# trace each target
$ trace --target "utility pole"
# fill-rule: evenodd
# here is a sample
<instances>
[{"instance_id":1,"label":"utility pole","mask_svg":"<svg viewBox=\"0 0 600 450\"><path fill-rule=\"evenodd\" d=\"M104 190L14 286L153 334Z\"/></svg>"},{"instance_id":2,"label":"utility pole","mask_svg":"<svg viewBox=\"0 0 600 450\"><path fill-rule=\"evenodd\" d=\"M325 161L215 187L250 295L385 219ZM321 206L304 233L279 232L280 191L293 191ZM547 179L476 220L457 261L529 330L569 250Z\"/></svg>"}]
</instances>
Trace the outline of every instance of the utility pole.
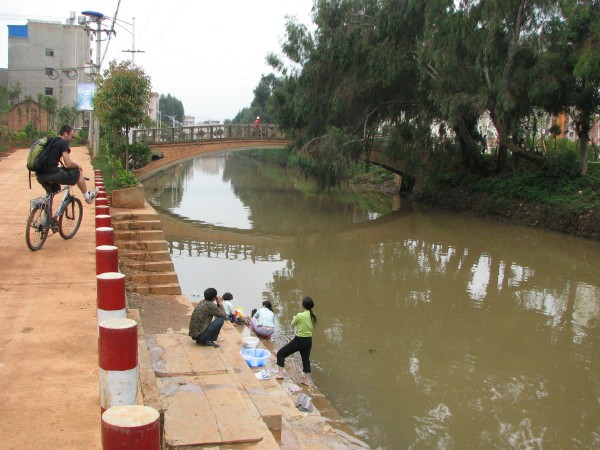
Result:
<instances>
[{"instance_id":1,"label":"utility pole","mask_svg":"<svg viewBox=\"0 0 600 450\"><path fill-rule=\"evenodd\" d=\"M91 11L82 11L82 14L91 18L91 20L96 22L97 26L96 33L96 76L100 75L101 69L100 67L101 63L100 51L101 53L101 45L102 21L104 17L102 13ZM98 157L99 152L99 123L98 119L94 113L94 109L90 111L89 139L92 152L92 158Z\"/></svg>"},{"instance_id":2,"label":"utility pole","mask_svg":"<svg viewBox=\"0 0 600 450\"><path fill-rule=\"evenodd\" d=\"M123 52L128 52L132 54L132 65L135 65L135 53L144 53L144 51L138 50L135 49L135 17L133 17L132 24L132 49L128 50L123 50Z\"/></svg>"}]
</instances>

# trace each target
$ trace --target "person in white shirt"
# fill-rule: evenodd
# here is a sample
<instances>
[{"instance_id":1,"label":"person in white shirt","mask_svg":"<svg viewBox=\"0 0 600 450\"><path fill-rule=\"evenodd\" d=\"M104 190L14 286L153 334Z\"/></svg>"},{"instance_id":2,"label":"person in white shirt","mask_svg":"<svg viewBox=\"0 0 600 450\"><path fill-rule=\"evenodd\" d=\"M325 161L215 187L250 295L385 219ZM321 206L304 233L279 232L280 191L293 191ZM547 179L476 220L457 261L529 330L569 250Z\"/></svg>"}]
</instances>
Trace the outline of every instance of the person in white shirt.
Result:
<instances>
[{"instance_id":1,"label":"person in white shirt","mask_svg":"<svg viewBox=\"0 0 600 450\"><path fill-rule=\"evenodd\" d=\"M255 313L251 319L251 328L254 332L258 336L266 338L270 338L274 332L275 328L274 319L274 315L271 302L267 300L262 302L262 307Z\"/></svg>"}]
</instances>

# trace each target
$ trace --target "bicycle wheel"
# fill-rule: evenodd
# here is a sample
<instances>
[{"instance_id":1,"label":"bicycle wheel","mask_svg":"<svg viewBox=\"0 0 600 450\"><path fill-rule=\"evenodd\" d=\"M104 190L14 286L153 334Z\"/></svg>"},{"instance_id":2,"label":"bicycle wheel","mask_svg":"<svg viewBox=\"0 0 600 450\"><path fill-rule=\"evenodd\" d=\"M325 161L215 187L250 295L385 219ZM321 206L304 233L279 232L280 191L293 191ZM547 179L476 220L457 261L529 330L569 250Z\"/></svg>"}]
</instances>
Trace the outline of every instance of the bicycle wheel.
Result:
<instances>
[{"instance_id":1,"label":"bicycle wheel","mask_svg":"<svg viewBox=\"0 0 600 450\"><path fill-rule=\"evenodd\" d=\"M32 251L39 250L44 244L48 236L48 230L47 225L49 222L48 212L40 206L36 206L32 210L28 218L26 228L26 241L28 248Z\"/></svg>"},{"instance_id":2,"label":"bicycle wheel","mask_svg":"<svg viewBox=\"0 0 600 450\"><path fill-rule=\"evenodd\" d=\"M64 210L59 219L59 234L65 239L70 239L76 234L80 226L82 218L82 203L77 197L71 197L67 202Z\"/></svg>"}]
</instances>

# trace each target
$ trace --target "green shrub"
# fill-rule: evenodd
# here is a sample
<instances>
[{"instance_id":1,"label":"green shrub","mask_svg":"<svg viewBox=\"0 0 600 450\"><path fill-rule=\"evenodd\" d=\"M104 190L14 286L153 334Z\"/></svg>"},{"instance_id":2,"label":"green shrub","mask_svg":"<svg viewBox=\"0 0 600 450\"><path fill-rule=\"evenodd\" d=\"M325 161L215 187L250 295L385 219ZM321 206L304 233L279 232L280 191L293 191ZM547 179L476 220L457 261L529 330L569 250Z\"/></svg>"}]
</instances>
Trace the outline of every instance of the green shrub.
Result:
<instances>
[{"instance_id":1,"label":"green shrub","mask_svg":"<svg viewBox=\"0 0 600 450\"><path fill-rule=\"evenodd\" d=\"M579 157L575 146L568 144L566 139L561 140L561 145L557 145L557 152L550 152L544 164L544 170L546 174L551 177L564 178L574 178L578 176L580 172Z\"/></svg>"},{"instance_id":2,"label":"green shrub","mask_svg":"<svg viewBox=\"0 0 600 450\"><path fill-rule=\"evenodd\" d=\"M133 173L123 167L120 156L109 152L106 143L101 141L100 149L101 147L100 155L92 161L94 168L102 171L105 185L107 193L111 193L115 189L134 187L140 184Z\"/></svg>"},{"instance_id":3,"label":"green shrub","mask_svg":"<svg viewBox=\"0 0 600 450\"><path fill-rule=\"evenodd\" d=\"M135 170L142 167L146 165L151 161L152 155L150 147L146 144L135 142L129 146L129 166L131 170Z\"/></svg>"},{"instance_id":4,"label":"green shrub","mask_svg":"<svg viewBox=\"0 0 600 450\"><path fill-rule=\"evenodd\" d=\"M152 155L149 145L137 142L136 142L128 146L129 166L129 170L135 170L148 164L151 160ZM112 153L119 156L124 166L125 160L125 155L126 147L124 143L116 148Z\"/></svg>"}]
</instances>

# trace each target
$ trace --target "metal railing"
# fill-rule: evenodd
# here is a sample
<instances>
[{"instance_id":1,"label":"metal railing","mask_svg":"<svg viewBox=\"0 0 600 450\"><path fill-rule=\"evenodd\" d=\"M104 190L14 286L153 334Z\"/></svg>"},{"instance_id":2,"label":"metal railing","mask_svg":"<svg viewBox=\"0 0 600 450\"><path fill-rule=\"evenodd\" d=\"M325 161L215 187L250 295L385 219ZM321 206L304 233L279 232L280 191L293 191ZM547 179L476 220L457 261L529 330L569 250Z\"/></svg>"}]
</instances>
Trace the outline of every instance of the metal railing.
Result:
<instances>
[{"instance_id":1,"label":"metal railing","mask_svg":"<svg viewBox=\"0 0 600 450\"><path fill-rule=\"evenodd\" d=\"M159 144L188 143L204 141L235 140L284 140L288 139L279 129L276 125L269 124L261 125L256 129L253 124L228 124L226 125L217 124L213 125L206 125L186 127L143 129L137 129L133 130L133 141L148 144Z\"/></svg>"}]
</instances>

